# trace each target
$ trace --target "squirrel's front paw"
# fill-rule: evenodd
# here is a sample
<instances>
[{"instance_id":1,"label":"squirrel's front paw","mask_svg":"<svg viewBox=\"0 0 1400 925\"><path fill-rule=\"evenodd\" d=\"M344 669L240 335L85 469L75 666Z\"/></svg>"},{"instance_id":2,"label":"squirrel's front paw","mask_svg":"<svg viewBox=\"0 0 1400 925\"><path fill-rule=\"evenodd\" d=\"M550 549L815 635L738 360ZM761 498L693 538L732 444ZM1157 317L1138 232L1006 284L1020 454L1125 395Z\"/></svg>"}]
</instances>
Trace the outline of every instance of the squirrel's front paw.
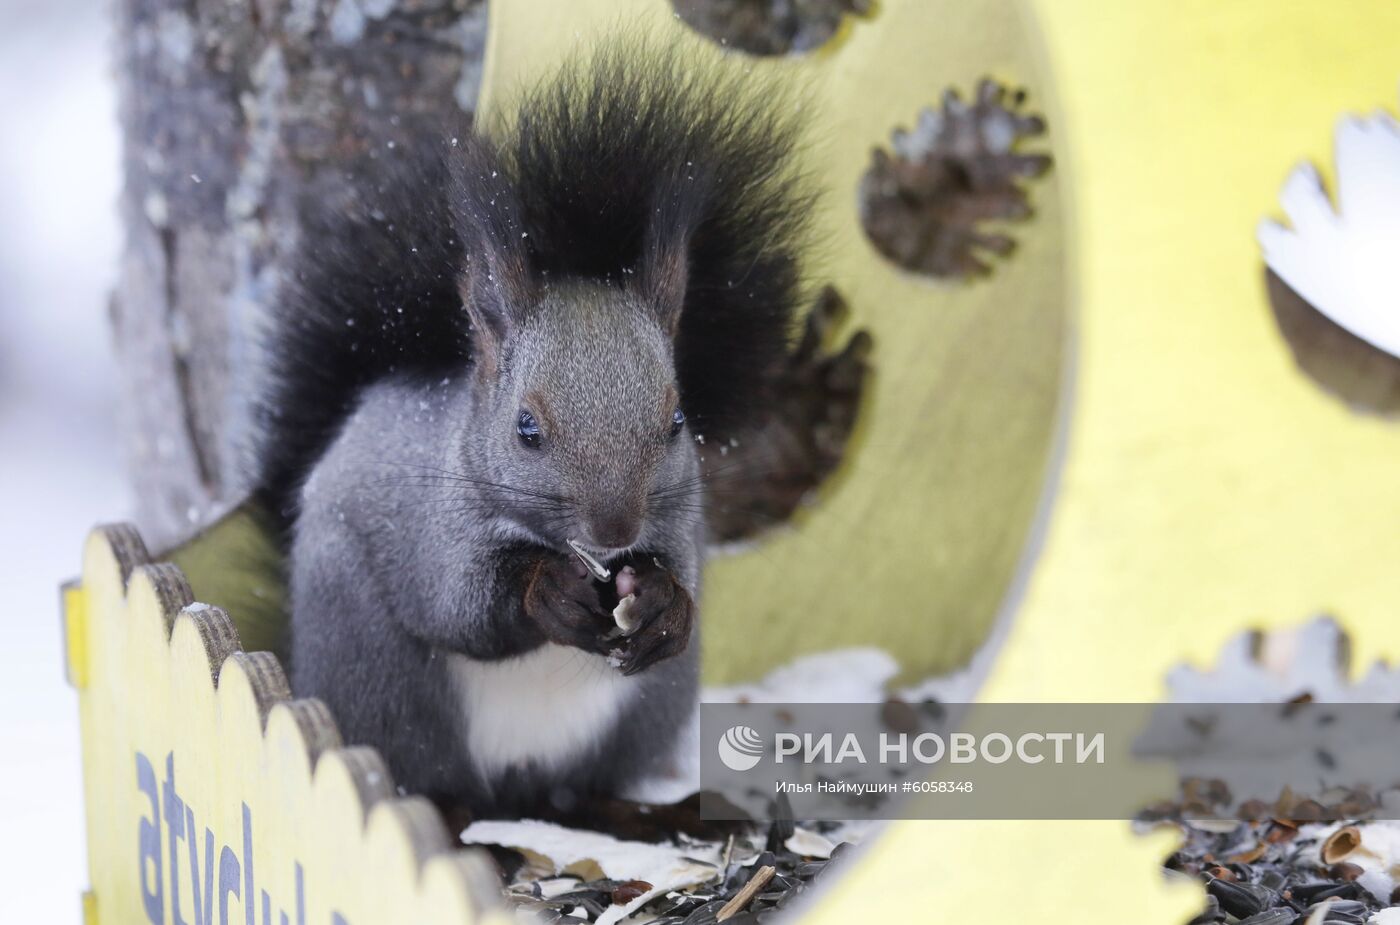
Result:
<instances>
[{"instance_id":1,"label":"squirrel's front paw","mask_svg":"<svg viewBox=\"0 0 1400 925\"><path fill-rule=\"evenodd\" d=\"M619 668L625 676L635 674L660 661L680 654L689 644L695 617L695 604L691 596L670 571L649 557L643 556L619 577L617 589L620 594L634 594L636 599L630 603L628 615L632 628L613 651L614 656L620 659Z\"/></svg>"},{"instance_id":2,"label":"squirrel's front paw","mask_svg":"<svg viewBox=\"0 0 1400 925\"><path fill-rule=\"evenodd\" d=\"M574 557L552 554L541 558L527 573L523 607L526 615L533 620L547 639L558 644L573 647L600 654L608 652L607 633L614 626L613 618L603 610L596 587L586 569Z\"/></svg>"}]
</instances>

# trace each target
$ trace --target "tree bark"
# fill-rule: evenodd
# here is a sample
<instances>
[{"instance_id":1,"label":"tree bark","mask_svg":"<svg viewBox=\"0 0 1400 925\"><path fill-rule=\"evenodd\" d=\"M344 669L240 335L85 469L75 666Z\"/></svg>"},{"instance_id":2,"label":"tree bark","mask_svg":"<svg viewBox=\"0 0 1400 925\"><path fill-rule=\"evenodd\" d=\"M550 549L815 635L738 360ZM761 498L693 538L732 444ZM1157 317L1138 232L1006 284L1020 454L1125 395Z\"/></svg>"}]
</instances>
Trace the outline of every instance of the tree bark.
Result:
<instances>
[{"instance_id":1,"label":"tree bark","mask_svg":"<svg viewBox=\"0 0 1400 925\"><path fill-rule=\"evenodd\" d=\"M404 145L473 113L481 72L486 22L486 0L119 0L115 6L125 185L120 204L127 239L110 312L122 375L125 428L137 499L136 519L155 548L177 541L215 517L247 488L243 451L247 445L250 397L259 372L255 333L299 231L295 203L305 192L332 201L349 196L338 168L376 146Z\"/></svg>"}]
</instances>

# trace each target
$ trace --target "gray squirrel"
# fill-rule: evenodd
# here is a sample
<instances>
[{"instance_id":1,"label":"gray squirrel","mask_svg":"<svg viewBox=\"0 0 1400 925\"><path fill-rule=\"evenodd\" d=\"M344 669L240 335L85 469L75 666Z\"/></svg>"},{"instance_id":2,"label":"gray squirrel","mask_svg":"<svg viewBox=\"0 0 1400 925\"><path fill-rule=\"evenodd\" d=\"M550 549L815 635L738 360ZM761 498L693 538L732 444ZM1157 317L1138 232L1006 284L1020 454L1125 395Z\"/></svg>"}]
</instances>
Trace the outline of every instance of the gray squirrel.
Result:
<instances>
[{"instance_id":1,"label":"gray squirrel","mask_svg":"<svg viewBox=\"0 0 1400 925\"><path fill-rule=\"evenodd\" d=\"M820 357L816 340L839 306L830 295L795 349L791 337L805 293L797 261L812 200L793 165L797 107L781 107L739 70L683 67L672 54L615 43L568 65L525 96L500 126L452 134L412 151L382 151L346 176L359 197L353 209L308 209L302 246L268 329L269 387L259 401L258 496L285 529L291 611L290 671L295 693L327 701L348 741L378 747L401 786L476 815L558 816L616 794L666 760L697 705L700 576L719 498L750 495L777 520L830 468L852 425L865 341L861 334L840 357ZM797 462L798 476L774 474L778 502L752 487L812 446L781 428L783 407L836 407L822 422L822 462ZM783 375L799 368L841 400L782 391ZM622 636L611 613L624 591L634 593L634 629ZM571 549L571 540L620 578L600 582Z\"/></svg>"}]
</instances>

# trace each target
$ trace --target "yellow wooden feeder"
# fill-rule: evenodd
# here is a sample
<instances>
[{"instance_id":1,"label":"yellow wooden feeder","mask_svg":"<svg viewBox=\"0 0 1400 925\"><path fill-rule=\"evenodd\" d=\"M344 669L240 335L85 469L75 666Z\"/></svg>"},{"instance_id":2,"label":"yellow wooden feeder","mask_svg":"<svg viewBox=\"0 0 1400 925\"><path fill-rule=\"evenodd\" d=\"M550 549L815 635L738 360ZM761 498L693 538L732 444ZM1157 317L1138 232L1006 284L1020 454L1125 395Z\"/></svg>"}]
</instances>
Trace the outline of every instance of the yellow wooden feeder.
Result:
<instances>
[{"instance_id":1,"label":"yellow wooden feeder","mask_svg":"<svg viewBox=\"0 0 1400 925\"><path fill-rule=\"evenodd\" d=\"M963 665L979 651L989 667L980 697L994 702L1159 700L1168 668L1181 661L1204 661L1241 627L1291 624L1324 609L1337 614L1363 661L1400 651L1400 493L1392 487L1400 450L1400 423L1352 413L1297 372L1266 303L1254 226L1275 209L1280 181L1303 158L1327 168L1332 124L1339 114L1393 104L1400 64L1400 7L1390 3L1031 0L883 0L816 53L753 61L752 67L807 87L814 137L807 165L829 190L816 220L827 247L822 269L876 339L874 386L847 468L800 523L751 551L715 560L706 578L705 674L715 684L752 679L801 653L872 644L897 655L906 681ZM428 803L398 794L372 750L342 747L332 718L315 702L293 700L274 657L241 651L231 617L192 601L218 596L218 562L191 562L194 592L176 567L152 564L131 530L97 530L88 542L81 581L65 592L69 671L81 705L91 885L84 902L87 922L452 923L504 919L481 861L453 848ZM1198 890L1168 890L1158 871L1169 840L1133 836L1125 822L895 822L805 912L807 921L844 922L982 909L1014 879L1017 898L1041 920L1176 922L1201 902ZM1030 190L1036 218L1015 228L1020 248L984 282L944 286L904 272L877 255L860 228L855 191L873 149L951 86L968 90L984 73L1025 88L1047 120L1054 170ZM697 58L723 53L676 20L665 0L509 0L492 4L484 109L622 24L672 36Z\"/></svg>"}]
</instances>

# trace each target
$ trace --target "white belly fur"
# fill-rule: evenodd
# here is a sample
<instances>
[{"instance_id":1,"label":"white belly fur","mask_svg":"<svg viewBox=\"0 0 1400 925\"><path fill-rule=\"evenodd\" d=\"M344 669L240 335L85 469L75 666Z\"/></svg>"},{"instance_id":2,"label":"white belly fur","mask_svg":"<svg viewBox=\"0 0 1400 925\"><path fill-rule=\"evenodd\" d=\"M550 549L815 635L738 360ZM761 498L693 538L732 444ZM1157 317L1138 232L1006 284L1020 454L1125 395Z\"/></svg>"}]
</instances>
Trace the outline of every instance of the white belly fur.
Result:
<instances>
[{"instance_id":1,"label":"white belly fur","mask_svg":"<svg viewBox=\"0 0 1400 925\"><path fill-rule=\"evenodd\" d=\"M449 655L449 668L462 700L468 757L487 778L507 768L532 763L547 768L560 766L596 741L616 718L632 684L602 657L571 648L548 643L522 657L494 662L477 661L458 654Z\"/></svg>"}]
</instances>

